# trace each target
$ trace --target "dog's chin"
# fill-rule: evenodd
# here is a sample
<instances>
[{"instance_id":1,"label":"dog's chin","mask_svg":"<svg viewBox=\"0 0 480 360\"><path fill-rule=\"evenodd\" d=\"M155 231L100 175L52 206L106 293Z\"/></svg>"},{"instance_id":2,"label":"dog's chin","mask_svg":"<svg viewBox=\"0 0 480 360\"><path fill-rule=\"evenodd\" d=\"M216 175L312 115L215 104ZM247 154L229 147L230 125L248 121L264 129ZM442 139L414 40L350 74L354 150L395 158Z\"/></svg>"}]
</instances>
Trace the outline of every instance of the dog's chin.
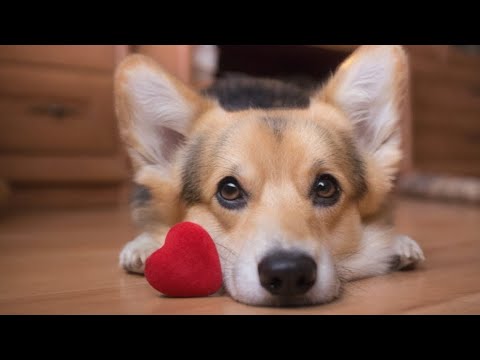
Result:
<instances>
[{"instance_id":1,"label":"dog's chin","mask_svg":"<svg viewBox=\"0 0 480 360\"><path fill-rule=\"evenodd\" d=\"M276 296L268 294L237 293L232 294L227 289L227 293L235 300L248 305L266 307L296 307L311 306L323 304L333 301L339 296L340 290L340 286L336 291L329 294L323 294L319 296L315 294L315 289L312 289L312 295L309 291L305 295L295 296Z\"/></svg>"}]
</instances>

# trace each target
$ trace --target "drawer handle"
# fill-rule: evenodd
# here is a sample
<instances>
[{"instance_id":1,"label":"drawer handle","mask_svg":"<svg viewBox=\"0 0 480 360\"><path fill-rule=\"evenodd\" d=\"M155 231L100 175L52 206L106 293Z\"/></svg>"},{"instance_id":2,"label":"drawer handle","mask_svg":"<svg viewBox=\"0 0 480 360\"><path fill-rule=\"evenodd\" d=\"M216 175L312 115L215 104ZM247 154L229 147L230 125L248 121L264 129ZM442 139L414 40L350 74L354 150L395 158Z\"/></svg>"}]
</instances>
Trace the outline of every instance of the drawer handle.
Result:
<instances>
[{"instance_id":1,"label":"drawer handle","mask_svg":"<svg viewBox=\"0 0 480 360\"><path fill-rule=\"evenodd\" d=\"M58 119L62 119L66 117L71 116L77 113L76 109L70 106L65 105L57 103L49 103L51 104L39 105L30 106L29 111L36 115L45 115L53 117Z\"/></svg>"}]
</instances>

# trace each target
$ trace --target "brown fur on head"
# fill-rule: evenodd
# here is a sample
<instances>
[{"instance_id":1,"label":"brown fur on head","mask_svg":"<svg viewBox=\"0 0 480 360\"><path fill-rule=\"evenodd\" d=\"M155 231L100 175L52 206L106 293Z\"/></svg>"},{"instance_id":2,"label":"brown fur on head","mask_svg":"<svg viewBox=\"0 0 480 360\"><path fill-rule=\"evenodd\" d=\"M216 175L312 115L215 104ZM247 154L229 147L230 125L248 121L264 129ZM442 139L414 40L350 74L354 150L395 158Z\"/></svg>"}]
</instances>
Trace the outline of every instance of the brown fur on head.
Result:
<instances>
[{"instance_id":1,"label":"brown fur on head","mask_svg":"<svg viewBox=\"0 0 480 360\"><path fill-rule=\"evenodd\" d=\"M227 112L214 98L202 96L163 71L155 62L141 55L131 56L122 62L116 73L115 82L116 109L122 137L128 149L135 171L135 182L149 191L148 199L137 206L135 215L148 232L161 243L166 229L177 222L187 220L199 223L209 231L217 244L221 255L226 290L237 300L253 304L296 304L328 301L338 294L340 278L354 278L346 273L353 270L345 265L360 253L366 237L375 238L379 253L386 255L390 240L389 231L367 221L379 213L390 190L401 156L398 124L401 102L405 94L408 66L403 48L396 46L363 46L354 52L339 68L322 89L312 95L308 106L296 108L245 109ZM317 263L317 273L314 286L302 296L284 297L272 296L259 282L258 265L267 255L279 251L306 254ZM322 173L331 176L338 182L338 200L326 200L311 192ZM234 178L243 198L235 203L221 200L222 181ZM383 272L388 259L381 264L365 265L359 276Z\"/></svg>"}]
</instances>

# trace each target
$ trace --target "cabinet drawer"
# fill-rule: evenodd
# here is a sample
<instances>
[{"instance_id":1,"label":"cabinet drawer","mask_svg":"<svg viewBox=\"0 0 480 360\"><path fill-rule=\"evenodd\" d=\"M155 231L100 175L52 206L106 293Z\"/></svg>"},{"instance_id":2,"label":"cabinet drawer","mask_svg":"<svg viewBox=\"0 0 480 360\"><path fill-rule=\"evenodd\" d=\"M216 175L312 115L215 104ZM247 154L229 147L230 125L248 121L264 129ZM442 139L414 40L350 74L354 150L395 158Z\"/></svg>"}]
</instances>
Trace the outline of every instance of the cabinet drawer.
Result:
<instances>
[{"instance_id":1,"label":"cabinet drawer","mask_svg":"<svg viewBox=\"0 0 480 360\"><path fill-rule=\"evenodd\" d=\"M0 71L0 151L7 152L40 154L47 155L51 154L74 155L82 154L113 153L117 147L117 141L113 109L113 91L112 76L72 71L8 64L1 64Z\"/></svg>"},{"instance_id":2,"label":"cabinet drawer","mask_svg":"<svg viewBox=\"0 0 480 360\"><path fill-rule=\"evenodd\" d=\"M112 70L114 66L114 59L115 51L114 46L100 45L2 45L0 48L0 60L14 62L19 62L52 65L74 66L99 70Z\"/></svg>"}]
</instances>

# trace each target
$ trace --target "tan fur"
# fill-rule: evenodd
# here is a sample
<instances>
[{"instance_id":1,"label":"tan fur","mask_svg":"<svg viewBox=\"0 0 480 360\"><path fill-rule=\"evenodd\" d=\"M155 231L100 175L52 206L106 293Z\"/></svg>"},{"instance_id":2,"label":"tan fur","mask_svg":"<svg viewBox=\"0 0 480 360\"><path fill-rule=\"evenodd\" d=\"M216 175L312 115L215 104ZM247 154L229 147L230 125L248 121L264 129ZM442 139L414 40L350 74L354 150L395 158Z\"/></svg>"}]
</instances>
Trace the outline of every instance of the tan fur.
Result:
<instances>
[{"instance_id":1,"label":"tan fur","mask_svg":"<svg viewBox=\"0 0 480 360\"><path fill-rule=\"evenodd\" d=\"M371 184L371 190L358 206L363 217L374 216L376 212L381 206L387 194L391 191L393 183L392 182L398 168L399 163L401 159L401 154L399 151L391 161L392 167L387 169L380 169L378 165L372 158L366 157L368 182ZM399 46L395 46L390 49L394 53L395 59L395 67L393 80L388 91L392 94L391 96L395 101L396 112L400 113L403 105L408 84L408 59L403 48ZM378 46L362 46L355 51L337 70L334 77L331 79L320 93L318 99L335 105L334 95L339 84L344 78L353 64L361 57L369 53L373 53L378 50Z\"/></svg>"},{"instance_id":2,"label":"tan fur","mask_svg":"<svg viewBox=\"0 0 480 360\"><path fill-rule=\"evenodd\" d=\"M368 58L370 53L386 52L378 47L365 46L360 48L345 61L325 87L312 97L311 105L306 109L249 110L233 112L225 111L212 101L203 98L165 72L150 59L138 55L129 57L119 67L115 76L115 90L116 108L122 138L130 151L136 172L135 181L151 190L152 200L134 213L150 238L160 246L169 227L180 221L194 221L205 227L216 241L221 256L227 290L238 300L254 304L275 303L263 294L248 294L239 283L242 276L231 273L231 256L255 260L274 246L285 248L301 248L320 260L326 250L337 265L330 270L345 279L388 272L387 265L380 262L394 255L394 240L384 220L388 215L385 204L402 154L394 148L378 162L378 155L360 146L355 139L357 135L348 115L336 101L337 94L351 67ZM136 130L139 125L128 84L138 67L146 67L155 75L170 83L191 110L188 128L183 134L187 141L175 154L166 170L147 163L144 159L150 156ZM340 183L342 194L338 203L330 207L313 207L308 193L317 174L332 174ZM241 211L231 211L221 206L215 197L219 181L228 176L234 176L250 195L247 207ZM400 112L408 74L406 55L400 47L390 47L388 51L394 58L394 74L388 86L388 96L394 100L395 112ZM182 197L182 183L186 165L195 156L195 173L201 198L193 204L186 203ZM307 302L326 302L338 295L338 287L333 283L329 285L328 295L311 295ZM368 268L370 242L378 255L378 266ZM192 154L193 143L201 141L201 153ZM363 168L367 192L362 190L360 173ZM142 267L135 268L122 263L128 270L142 272Z\"/></svg>"},{"instance_id":3,"label":"tan fur","mask_svg":"<svg viewBox=\"0 0 480 360\"><path fill-rule=\"evenodd\" d=\"M141 213L134 216L140 224L150 227L155 227L158 219L161 219L165 226L171 226L180 221L184 216L185 208L179 197L179 183L171 180L162 178L152 168L146 167L139 170L135 177L135 182L148 188L154 200L150 206L133 210Z\"/></svg>"}]
</instances>

